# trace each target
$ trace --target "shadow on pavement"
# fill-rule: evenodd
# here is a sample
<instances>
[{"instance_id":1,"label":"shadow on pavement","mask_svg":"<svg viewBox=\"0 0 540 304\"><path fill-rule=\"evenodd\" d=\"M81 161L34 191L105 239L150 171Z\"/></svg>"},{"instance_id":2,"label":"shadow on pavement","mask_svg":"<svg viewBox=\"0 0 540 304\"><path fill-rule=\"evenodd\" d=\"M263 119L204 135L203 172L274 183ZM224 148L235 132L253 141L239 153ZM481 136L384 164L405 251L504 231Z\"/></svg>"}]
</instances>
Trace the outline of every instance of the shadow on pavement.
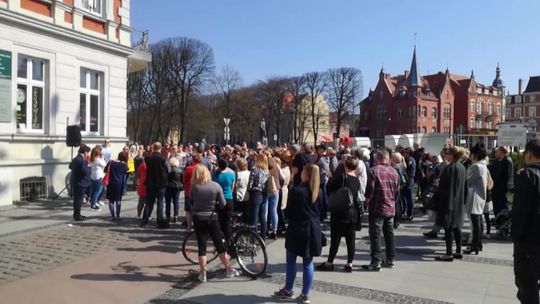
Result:
<instances>
[{"instance_id":1,"label":"shadow on pavement","mask_svg":"<svg viewBox=\"0 0 540 304\"><path fill-rule=\"evenodd\" d=\"M271 303L276 302L270 297L264 297L253 295L236 295L214 294L209 294L207 295L197 296L185 298L181 300L157 299L152 300L147 303L156 304L187 304L220 303L250 304L265 303Z\"/></svg>"}]
</instances>

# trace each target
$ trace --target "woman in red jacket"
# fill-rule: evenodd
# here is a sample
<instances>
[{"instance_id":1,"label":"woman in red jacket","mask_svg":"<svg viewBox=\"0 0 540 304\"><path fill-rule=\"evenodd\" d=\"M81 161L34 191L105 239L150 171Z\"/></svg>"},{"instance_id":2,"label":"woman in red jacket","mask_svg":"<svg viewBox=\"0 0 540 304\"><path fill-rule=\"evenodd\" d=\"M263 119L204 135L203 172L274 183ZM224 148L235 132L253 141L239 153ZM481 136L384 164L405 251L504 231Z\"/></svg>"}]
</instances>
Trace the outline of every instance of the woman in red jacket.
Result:
<instances>
[{"instance_id":1,"label":"woman in red jacket","mask_svg":"<svg viewBox=\"0 0 540 304\"><path fill-rule=\"evenodd\" d=\"M145 184L146 178L147 166L143 158L142 162L139 166L137 174L138 175L137 192L138 196L139 194L139 198L137 208L137 215L140 220L142 212L143 211L146 200L147 194L147 190Z\"/></svg>"}]
</instances>

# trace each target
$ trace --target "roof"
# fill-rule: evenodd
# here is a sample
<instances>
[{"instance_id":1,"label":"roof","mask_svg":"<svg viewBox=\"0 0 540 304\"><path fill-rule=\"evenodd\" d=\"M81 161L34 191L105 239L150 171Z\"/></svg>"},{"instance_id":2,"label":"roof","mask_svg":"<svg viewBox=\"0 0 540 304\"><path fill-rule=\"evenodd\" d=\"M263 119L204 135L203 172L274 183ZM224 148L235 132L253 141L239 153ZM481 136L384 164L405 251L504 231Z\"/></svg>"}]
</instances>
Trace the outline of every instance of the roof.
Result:
<instances>
[{"instance_id":1,"label":"roof","mask_svg":"<svg viewBox=\"0 0 540 304\"><path fill-rule=\"evenodd\" d=\"M407 85L410 87L421 87L422 85L421 77L418 68L416 56L416 46L415 46L413 54L413 59L412 59L410 72L407 79Z\"/></svg>"},{"instance_id":2,"label":"roof","mask_svg":"<svg viewBox=\"0 0 540 304\"><path fill-rule=\"evenodd\" d=\"M529 79L529 81L525 90L524 93L540 92L540 76L531 76Z\"/></svg>"}]
</instances>

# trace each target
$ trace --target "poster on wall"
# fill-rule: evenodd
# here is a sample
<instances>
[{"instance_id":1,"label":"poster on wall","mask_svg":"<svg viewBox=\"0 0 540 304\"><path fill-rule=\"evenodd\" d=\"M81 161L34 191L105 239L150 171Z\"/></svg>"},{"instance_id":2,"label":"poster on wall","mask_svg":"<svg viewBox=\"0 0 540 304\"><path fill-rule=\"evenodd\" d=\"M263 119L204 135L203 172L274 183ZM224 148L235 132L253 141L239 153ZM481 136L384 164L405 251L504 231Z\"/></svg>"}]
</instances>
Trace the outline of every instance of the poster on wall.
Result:
<instances>
[{"instance_id":1,"label":"poster on wall","mask_svg":"<svg viewBox=\"0 0 540 304\"><path fill-rule=\"evenodd\" d=\"M12 64L12 54L8 51L0 50L0 122L11 122L12 118L11 92Z\"/></svg>"}]
</instances>

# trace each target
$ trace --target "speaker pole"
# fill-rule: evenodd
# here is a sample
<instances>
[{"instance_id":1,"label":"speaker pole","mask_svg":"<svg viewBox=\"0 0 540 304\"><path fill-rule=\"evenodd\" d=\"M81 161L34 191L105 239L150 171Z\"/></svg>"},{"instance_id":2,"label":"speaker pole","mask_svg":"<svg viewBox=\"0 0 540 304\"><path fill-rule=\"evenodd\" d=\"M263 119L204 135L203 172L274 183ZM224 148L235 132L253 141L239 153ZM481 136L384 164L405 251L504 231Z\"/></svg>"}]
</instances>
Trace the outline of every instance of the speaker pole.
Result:
<instances>
[{"instance_id":1,"label":"speaker pole","mask_svg":"<svg viewBox=\"0 0 540 304\"><path fill-rule=\"evenodd\" d=\"M56 201L65 190L67 190L68 187L71 187L71 183L72 182L68 181L67 185L57 194L55 198L52 199L52 201ZM70 116L66 117L66 141L67 139L67 126L69 126L69 117ZM72 161L73 157L73 146L71 146L71 157L70 162Z\"/></svg>"}]
</instances>

